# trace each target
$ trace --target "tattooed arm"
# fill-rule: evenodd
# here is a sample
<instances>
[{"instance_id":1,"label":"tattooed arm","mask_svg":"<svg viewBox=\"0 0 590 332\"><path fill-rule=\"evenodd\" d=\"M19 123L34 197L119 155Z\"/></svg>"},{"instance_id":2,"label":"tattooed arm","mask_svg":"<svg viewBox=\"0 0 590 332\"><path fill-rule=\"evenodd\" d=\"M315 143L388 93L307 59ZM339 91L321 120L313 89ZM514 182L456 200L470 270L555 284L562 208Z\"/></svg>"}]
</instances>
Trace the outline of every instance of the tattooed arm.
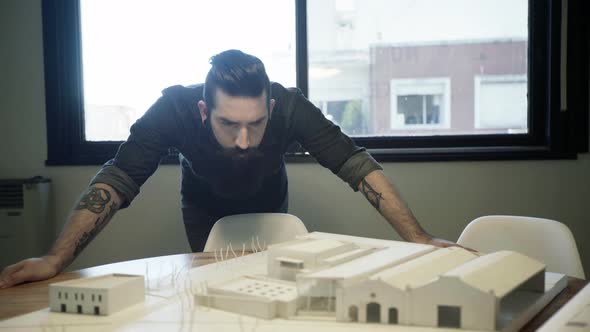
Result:
<instances>
[{"instance_id":1,"label":"tattooed arm","mask_svg":"<svg viewBox=\"0 0 590 332\"><path fill-rule=\"evenodd\" d=\"M452 242L435 238L428 234L419 224L413 214L391 182L382 171L378 170L370 173L361 181L358 188L372 205L378 210L404 240L413 242L430 244L442 247L456 245Z\"/></svg>"},{"instance_id":2,"label":"tattooed arm","mask_svg":"<svg viewBox=\"0 0 590 332\"><path fill-rule=\"evenodd\" d=\"M111 186L104 184L97 183L88 188L74 207L60 235L46 255L39 258L31 258L5 268L0 274L0 288L4 288L24 282L48 279L65 269L108 223L121 205L121 198Z\"/></svg>"},{"instance_id":3,"label":"tattooed arm","mask_svg":"<svg viewBox=\"0 0 590 332\"><path fill-rule=\"evenodd\" d=\"M88 188L83 194L72 210L68 221L61 233L56 242L50 250L48 255L59 257L61 270L70 264L106 225L111 219L121 205L121 199L115 190L109 185L97 183Z\"/></svg>"}]
</instances>

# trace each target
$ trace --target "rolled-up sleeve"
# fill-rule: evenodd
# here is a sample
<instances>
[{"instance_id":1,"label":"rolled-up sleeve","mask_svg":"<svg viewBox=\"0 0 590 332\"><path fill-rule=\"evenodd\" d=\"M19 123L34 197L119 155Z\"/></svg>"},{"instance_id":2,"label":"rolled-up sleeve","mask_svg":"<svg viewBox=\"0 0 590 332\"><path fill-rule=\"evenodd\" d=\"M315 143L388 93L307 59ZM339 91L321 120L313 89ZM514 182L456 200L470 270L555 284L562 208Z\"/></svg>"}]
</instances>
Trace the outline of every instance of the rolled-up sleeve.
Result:
<instances>
[{"instance_id":1,"label":"rolled-up sleeve","mask_svg":"<svg viewBox=\"0 0 590 332\"><path fill-rule=\"evenodd\" d=\"M358 191L358 186L364 177L375 170L382 170L381 166L365 149L356 145L351 138L344 134L338 126L326 119L320 109L316 107L298 91L295 97L291 117L296 140L323 166L329 169L344 181L348 183L354 191Z\"/></svg>"},{"instance_id":2,"label":"rolled-up sleeve","mask_svg":"<svg viewBox=\"0 0 590 332\"><path fill-rule=\"evenodd\" d=\"M101 183L107 184L114 188L122 197L122 208L127 207L140 192L140 188L145 182L157 169L161 158L167 154L169 148L176 145L178 128L172 103L166 97L162 97L131 127L129 139L121 144L115 157L107 162L90 182L90 184Z\"/></svg>"},{"instance_id":3,"label":"rolled-up sleeve","mask_svg":"<svg viewBox=\"0 0 590 332\"><path fill-rule=\"evenodd\" d=\"M90 182L90 185L97 183L102 183L107 184L114 188L122 197L123 202L122 203L121 208L125 208L129 206L130 202L140 193L140 186L122 170L113 164L114 160L108 161Z\"/></svg>"},{"instance_id":4,"label":"rolled-up sleeve","mask_svg":"<svg viewBox=\"0 0 590 332\"><path fill-rule=\"evenodd\" d=\"M383 170L382 166L363 148L349 158L342 166L337 174L337 176L348 183L354 191L358 191L359 184L367 175L376 170Z\"/></svg>"}]
</instances>

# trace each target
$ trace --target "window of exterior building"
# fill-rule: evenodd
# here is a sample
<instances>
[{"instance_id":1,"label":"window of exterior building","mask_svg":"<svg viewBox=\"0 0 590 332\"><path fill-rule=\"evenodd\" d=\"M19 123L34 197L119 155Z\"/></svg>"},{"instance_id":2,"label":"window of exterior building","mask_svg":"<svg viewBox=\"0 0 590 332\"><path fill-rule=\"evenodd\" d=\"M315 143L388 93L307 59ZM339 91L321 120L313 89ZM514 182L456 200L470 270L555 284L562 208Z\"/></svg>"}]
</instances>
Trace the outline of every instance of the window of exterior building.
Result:
<instances>
[{"instance_id":1,"label":"window of exterior building","mask_svg":"<svg viewBox=\"0 0 590 332\"><path fill-rule=\"evenodd\" d=\"M488 76L476 76L474 80L474 91L475 129L490 129L496 133L525 133L528 131L527 114L527 80L525 75L492 75Z\"/></svg>"},{"instance_id":2,"label":"window of exterior building","mask_svg":"<svg viewBox=\"0 0 590 332\"><path fill-rule=\"evenodd\" d=\"M391 108L391 129L420 129L449 128L451 108L450 104L451 98L451 86L450 79L446 78L433 78L431 79L400 79L391 81L391 96L390 100ZM428 131L422 134L428 134Z\"/></svg>"}]
</instances>

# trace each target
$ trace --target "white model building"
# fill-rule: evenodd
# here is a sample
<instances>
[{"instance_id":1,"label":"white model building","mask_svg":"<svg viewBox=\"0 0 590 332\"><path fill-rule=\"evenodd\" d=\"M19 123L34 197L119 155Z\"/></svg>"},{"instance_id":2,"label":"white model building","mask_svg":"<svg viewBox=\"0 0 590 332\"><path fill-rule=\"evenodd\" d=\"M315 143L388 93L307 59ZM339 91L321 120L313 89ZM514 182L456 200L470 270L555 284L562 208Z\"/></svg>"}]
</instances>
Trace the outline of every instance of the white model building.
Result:
<instances>
[{"instance_id":1,"label":"white model building","mask_svg":"<svg viewBox=\"0 0 590 332\"><path fill-rule=\"evenodd\" d=\"M325 267L333 266L364 255L374 248L361 248L353 243L348 243L332 239L301 239L269 246L268 255L268 273L269 277L286 280L294 281L297 274L313 271Z\"/></svg>"},{"instance_id":2,"label":"white model building","mask_svg":"<svg viewBox=\"0 0 590 332\"><path fill-rule=\"evenodd\" d=\"M403 248L387 248L376 251L364 256L336 266L309 273L304 273L297 275L297 287L299 295L302 299L300 310L306 313L321 311L331 315L335 314L336 308L336 299L341 297L343 291L361 280L386 268L404 263L429 252L435 249L431 246L412 246Z\"/></svg>"},{"instance_id":3,"label":"white model building","mask_svg":"<svg viewBox=\"0 0 590 332\"><path fill-rule=\"evenodd\" d=\"M411 295L409 290L432 282L442 274L465 263L478 257L476 254L458 247L451 247L433 251L410 261L384 270L369 277L344 289L338 301L337 319L341 321L382 323L411 325L412 321Z\"/></svg>"},{"instance_id":4,"label":"white model building","mask_svg":"<svg viewBox=\"0 0 590 332\"><path fill-rule=\"evenodd\" d=\"M295 240L269 247L267 259L268 276L245 276L211 285L195 297L200 304L224 310L268 319L322 316L344 322L358 322L494 330L502 329L513 316L521 313L545 292L545 265L516 252L504 251L482 255L457 247L441 249L428 245L350 237L323 233L310 233Z\"/></svg>"},{"instance_id":5,"label":"white model building","mask_svg":"<svg viewBox=\"0 0 590 332\"><path fill-rule=\"evenodd\" d=\"M282 318L288 318L296 315L297 290L294 282L258 277L244 276L230 281L217 284L208 285L206 294L200 294L196 295L196 299L199 304L214 308L222 309L227 311L269 319L277 317Z\"/></svg>"},{"instance_id":6,"label":"white model building","mask_svg":"<svg viewBox=\"0 0 590 332\"><path fill-rule=\"evenodd\" d=\"M443 274L432 282L412 290L411 289L412 311L421 313L412 317L411 325L451 327L486 330L496 330L497 325L502 325L500 313L501 306L511 306L511 295L518 291L527 291L543 293L545 286L545 265L519 253L510 251L500 251L479 257ZM518 310L510 310L513 315L518 314Z\"/></svg>"},{"instance_id":7,"label":"white model building","mask_svg":"<svg viewBox=\"0 0 590 332\"><path fill-rule=\"evenodd\" d=\"M51 311L95 315L109 315L130 306L143 301L145 297L144 276L137 275L115 274L66 281L51 284L49 287L49 299Z\"/></svg>"}]
</instances>

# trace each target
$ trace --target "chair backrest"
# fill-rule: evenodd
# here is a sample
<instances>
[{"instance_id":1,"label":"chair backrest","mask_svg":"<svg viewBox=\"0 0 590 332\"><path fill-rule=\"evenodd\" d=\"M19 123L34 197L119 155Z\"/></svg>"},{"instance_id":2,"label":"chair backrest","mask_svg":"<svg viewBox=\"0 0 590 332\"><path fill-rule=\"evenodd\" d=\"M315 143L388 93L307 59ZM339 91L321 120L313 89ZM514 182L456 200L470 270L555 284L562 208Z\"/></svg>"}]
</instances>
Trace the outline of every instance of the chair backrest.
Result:
<instances>
[{"instance_id":1,"label":"chair backrest","mask_svg":"<svg viewBox=\"0 0 590 332\"><path fill-rule=\"evenodd\" d=\"M544 263L547 271L562 273L567 275L584 279L585 277L579 253L573 235L567 226L554 220L530 217L498 215L478 217L468 224L458 239L458 244L486 253L502 250L510 250L519 252Z\"/></svg>"},{"instance_id":2,"label":"chair backrest","mask_svg":"<svg viewBox=\"0 0 590 332\"><path fill-rule=\"evenodd\" d=\"M233 249L241 251L245 243L246 250L251 250L253 245L257 250L268 245L295 239L296 236L308 233L307 229L301 220L294 215L282 213L252 213L227 216L220 219L215 223L210 233L204 248L204 252L211 252L222 248L224 249L231 243Z\"/></svg>"}]
</instances>

